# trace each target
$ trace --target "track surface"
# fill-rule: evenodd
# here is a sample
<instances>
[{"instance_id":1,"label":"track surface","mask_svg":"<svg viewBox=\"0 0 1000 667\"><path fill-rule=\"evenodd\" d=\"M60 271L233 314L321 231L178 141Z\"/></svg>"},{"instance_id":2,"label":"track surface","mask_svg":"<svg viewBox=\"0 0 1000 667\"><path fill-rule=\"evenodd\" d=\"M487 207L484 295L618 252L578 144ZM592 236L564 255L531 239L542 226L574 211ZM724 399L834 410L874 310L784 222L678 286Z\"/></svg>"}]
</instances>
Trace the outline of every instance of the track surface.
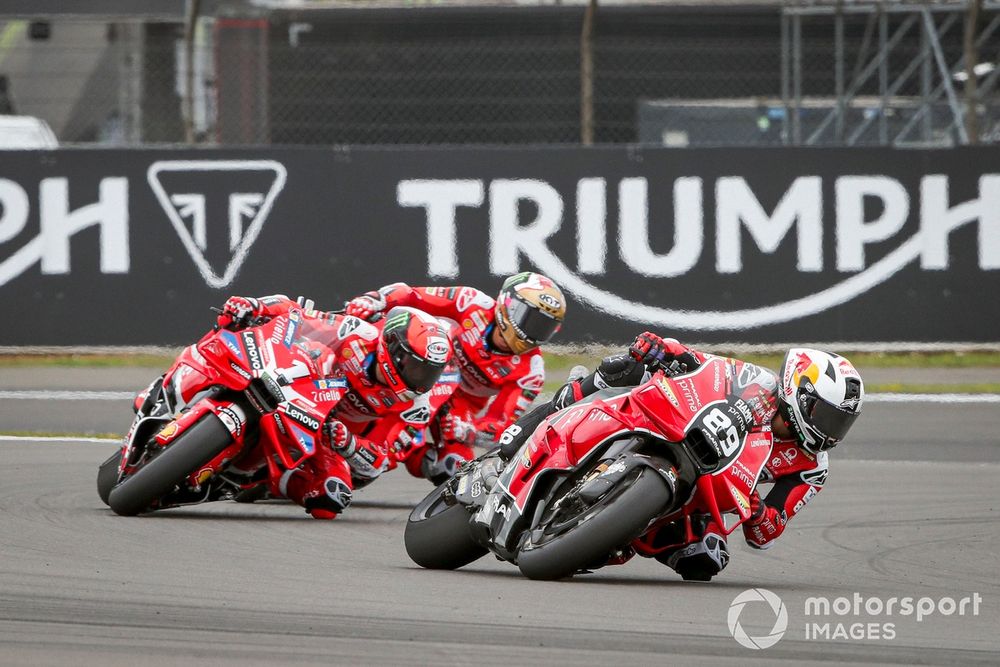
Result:
<instances>
[{"instance_id":1,"label":"track surface","mask_svg":"<svg viewBox=\"0 0 1000 667\"><path fill-rule=\"evenodd\" d=\"M639 560L562 582L529 582L512 566L485 558L457 572L420 571L405 556L401 535L409 507L431 487L397 470L357 495L356 505L334 522L316 522L291 505L221 503L128 519L115 516L100 503L93 484L97 465L115 449L109 444L26 441L0 441L0 664L240 664L741 664L749 662L796 664L996 664L1000 661L997 479L1000 474L997 405L882 404L869 406L847 445L833 457L828 485L769 552L753 552L736 537L729 542L733 560L721 577L709 584L686 584L656 561ZM856 591L862 598L982 596L978 616L933 615L918 623L912 615L804 616L806 597L852 598ZM776 645L760 652L741 648L730 635L726 617L735 595L758 586L779 594L788 610L788 631ZM42 402L13 400L0 403L0 430L22 420L35 430L61 431L68 416L91 416L97 431L122 430L130 411L105 401ZM806 639L806 622L852 623L894 623L894 640ZM767 634L775 617L764 605L751 603L739 618L750 635ZM90 389L136 387L131 376Z\"/></svg>"}]
</instances>

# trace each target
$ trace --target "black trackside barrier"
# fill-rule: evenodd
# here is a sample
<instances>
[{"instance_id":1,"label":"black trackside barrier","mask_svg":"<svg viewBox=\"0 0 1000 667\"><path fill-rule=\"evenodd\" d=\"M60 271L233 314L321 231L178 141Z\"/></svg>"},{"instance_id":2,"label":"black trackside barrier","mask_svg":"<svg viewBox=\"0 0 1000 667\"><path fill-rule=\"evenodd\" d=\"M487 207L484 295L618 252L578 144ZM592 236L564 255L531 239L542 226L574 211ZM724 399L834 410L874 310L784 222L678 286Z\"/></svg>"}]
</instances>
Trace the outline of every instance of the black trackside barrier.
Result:
<instances>
[{"instance_id":1,"label":"black trackside barrier","mask_svg":"<svg viewBox=\"0 0 1000 667\"><path fill-rule=\"evenodd\" d=\"M558 281L569 299L567 321L553 342L625 341L644 329L705 342L880 341L999 341L1000 333L1000 151L991 147L942 150L840 149L679 149L622 147L386 148L211 150L71 150L0 153L0 294L4 307L0 345L179 344L191 341L213 322L212 307L230 295L303 294L323 308L338 308L351 296L391 282L478 287L494 295L506 275L533 268Z\"/></svg>"}]
</instances>

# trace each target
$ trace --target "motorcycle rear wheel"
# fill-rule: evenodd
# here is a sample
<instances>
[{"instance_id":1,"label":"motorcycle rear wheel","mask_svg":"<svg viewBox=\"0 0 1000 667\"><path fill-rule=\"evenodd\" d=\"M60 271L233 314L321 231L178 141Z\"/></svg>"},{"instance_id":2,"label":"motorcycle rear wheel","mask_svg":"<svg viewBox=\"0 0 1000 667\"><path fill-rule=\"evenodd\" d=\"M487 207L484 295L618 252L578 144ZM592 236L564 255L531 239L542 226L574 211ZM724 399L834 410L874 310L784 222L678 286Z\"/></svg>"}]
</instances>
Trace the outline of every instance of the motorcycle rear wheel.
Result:
<instances>
[{"instance_id":1,"label":"motorcycle rear wheel","mask_svg":"<svg viewBox=\"0 0 1000 667\"><path fill-rule=\"evenodd\" d=\"M408 520L404 533L404 541L407 554L416 564L429 569L456 569L475 561L489 551L473 539L471 525L471 513L461 504L448 505L443 498L447 482L438 487L414 508Z\"/></svg>"},{"instance_id":2,"label":"motorcycle rear wheel","mask_svg":"<svg viewBox=\"0 0 1000 667\"><path fill-rule=\"evenodd\" d=\"M637 469L637 476L628 478L595 502L577 513L557 511L543 518L533 535L538 543L526 542L518 555L518 567L527 578L541 580L553 580L568 577L579 571L603 562L616 549L626 545L641 534L653 518L661 514L671 500L672 495L664 480L653 470L643 467Z\"/></svg>"},{"instance_id":3,"label":"motorcycle rear wheel","mask_svg":"<svg viewBox=\"0 0 1000 667\"><path fill-rule=\"evenodd\" d=\"M133 516L148 510L159 499L170 492L188 476L224 450L232 441L232 435L214 414L205 415L167 446L163 452L111 490L108 504L115 513L124 516Z\"/></svg>"},{"instance_id":4,"label":"motorcycle rear wheel","mask_svg":"<svg viewBox=\"0 0 1000 667\"><path fill-rule=\"evenodd\" d=\"M105 505L109 505L109 497L112 489L118 481L118 468L122 453L120 448L99 466L97 478L97 488L100 499Z\"/></svg>"}]
</instances>

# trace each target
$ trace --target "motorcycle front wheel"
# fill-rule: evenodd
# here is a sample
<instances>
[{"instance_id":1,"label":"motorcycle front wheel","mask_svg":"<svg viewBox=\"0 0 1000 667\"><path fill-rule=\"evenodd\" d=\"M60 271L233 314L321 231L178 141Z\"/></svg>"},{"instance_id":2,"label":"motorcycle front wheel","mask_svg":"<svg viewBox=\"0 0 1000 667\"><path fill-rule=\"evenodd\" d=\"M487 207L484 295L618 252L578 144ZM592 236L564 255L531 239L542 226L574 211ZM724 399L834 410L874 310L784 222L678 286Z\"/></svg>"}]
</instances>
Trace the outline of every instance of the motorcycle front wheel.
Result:
<instances>
[{"instance_id":1,"label":"motorcycle front wheel","mask_svg":"<svg viewBox=\"0 0 1000 667\"><path fill-rule=\"evenodd\" d=\"M170 492L189 475L211 460L232 443L232 436L220 420L211 412L202 417L173 441L158 455L141 468L112 489L109 495L109 507L117 514L124 516L133 516L148 510L155 502Z\"/></svg>"},{"instance_id":2,"label":"motorcycle front wheel","mask_svg":"<svg viewBox=\"0 0 1000 667\"><path fill-rule=\"evenodd\" d=\"M473 539L471 527L471 513L462 505L457 503L450 505L444 500L448 481L438 487L414 508L408 520L404 534L404 541L407 554L416 564L429 569L456 569L475 561L489 551Z\"/></svg>"},{"instance_id":3,"label":"motorcycle front wheel","mask_svg":"<svg viewBox=\"0 0 1000 667\"><path fill-rule=\"evenodd\" d=\"M671 500L672 494L665 481L653 469L641 467L592 504L587 505L569 500L564 496L552 504L553 509L547 511L518 554L518 567L525 576L539 580L552 580L568 577L581 570L603 563L614 550L624 546L640 535L654 518L661 514Z\"/></svg>"}]
</instances>

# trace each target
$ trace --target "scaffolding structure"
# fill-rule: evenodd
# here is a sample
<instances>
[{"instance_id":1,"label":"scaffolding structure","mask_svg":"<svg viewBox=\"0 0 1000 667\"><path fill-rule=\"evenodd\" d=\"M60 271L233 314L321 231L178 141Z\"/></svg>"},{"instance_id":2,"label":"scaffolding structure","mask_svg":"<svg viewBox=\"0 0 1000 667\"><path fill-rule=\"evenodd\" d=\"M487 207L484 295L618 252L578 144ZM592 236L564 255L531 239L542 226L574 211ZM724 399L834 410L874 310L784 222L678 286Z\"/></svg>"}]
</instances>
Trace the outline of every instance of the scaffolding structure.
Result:
<instances>
[{"instance_id":1,"label":"scaffolding structure","mask_svg":"<svg viewBox=\"0 0 1000 667\"><path fill-rule=\"evenodd\" d=\"M833 2L783 6L781 14L781 93L787 121L783 128L782 142L791 145L860 145L907 146L962 145L972 143L1000 143L1000 32L1000 2L993 0L962 2L932 1L916 3L886 2ZM821 35L822 47L832 46L832 90L806 93L804 82L806 43L804 28ZM845 25L858 26L863 18L864 30L855 50L847 48ZM973 53L982 54L982 61L969 67L966 50L953 48L964 39L973 39ZM968 110L984 122L972 125L983 129L970 138L967 128ZM959 88L959 84L973 76L975 86ZM969 11L977 9L978 19L968 23ZM913 54L914 40L919 39L919 49Z\"/></svg>"}]
</instances>

